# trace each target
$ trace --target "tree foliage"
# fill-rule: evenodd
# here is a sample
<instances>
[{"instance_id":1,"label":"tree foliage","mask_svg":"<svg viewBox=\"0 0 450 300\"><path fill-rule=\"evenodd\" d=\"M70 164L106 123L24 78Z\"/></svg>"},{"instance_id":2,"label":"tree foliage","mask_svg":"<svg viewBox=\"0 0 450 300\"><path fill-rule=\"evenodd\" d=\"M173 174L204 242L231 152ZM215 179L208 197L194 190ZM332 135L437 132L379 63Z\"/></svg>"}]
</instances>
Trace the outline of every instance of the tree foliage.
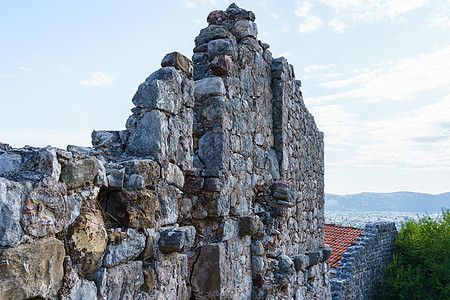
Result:
<instances>
[{"instance_id":1,"label":"tree foliage","mask_svg":"<svg viewBox=\"0 0 450 300\"><path fill-rule=\"evenodd\" d=\"M425 216L417 220L408 220L404 222L398 236L394 250L394 255L392 263L387 267L385 284L386 288L386 299L450 299L450 209L442 209L442 216L434 220L429 216Z\"/></svg>"}]
</instances>

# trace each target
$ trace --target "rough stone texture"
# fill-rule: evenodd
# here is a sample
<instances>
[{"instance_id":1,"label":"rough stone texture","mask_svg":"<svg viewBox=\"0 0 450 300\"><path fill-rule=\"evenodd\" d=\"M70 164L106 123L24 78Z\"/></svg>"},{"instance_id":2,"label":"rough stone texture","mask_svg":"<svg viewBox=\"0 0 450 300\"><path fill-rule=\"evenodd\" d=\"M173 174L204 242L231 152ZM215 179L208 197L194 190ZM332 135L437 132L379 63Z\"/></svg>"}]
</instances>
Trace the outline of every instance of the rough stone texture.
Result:
<instances>
[{"instance_id":1,"label":"rough stone texture","mask_svg":"<svg viewBox=\"0 0 450 300\"><path fill-rule=\"evenodd\" d=\"M101 262L107 243L107 236L102 217L100 211L91 208L83 207L81 211L80 215L70 227L68 233L68 246L73 264L80 274L86 276L94 272L101 266Z\"/></svg>"},{"instance_id":2,"label":"rough stone texture","mask_svg":"<svg viewBox=\"0 0 450 300\"><path fill-rule=\"evenodd\" d=\"M99 299L272 299L330 299L329 280L329 265L326 259L323 226L324 193L323 136L303 103L300 82L295 79L293 68L284 58L273 59L268 46L257 39L257 30L254 13L231 4L226 11L214 11L208 17L208 27L202 30L196 40L192 62L177 52L168 54L162 61L161 68L149 76L139 87L131 102L135 105L125 125L126 130L116 131L101 130L92 132L93 148L69 145L66 150L48 147L44 149L29 147L15 149L0 143L0 232L5 233L0 239L6 253L15 253L30 243L41 243L54 234L65 243L61 256L66 257L64 282L56 286L50 285L52 296L60 286L60 295L66 297L89 297L93 292L92 279L96 284ZM48 297L49 290L38 290L30 296ZM33 256L31 265L38 264L40 260Z\"/></svg>"},{"instance_id":3,"label":"rough stone texture","mask_svg":"<svg viewBox=\"0 0 450 300\"><path fill-rule=\"evenodd\" d=\"M0 178L0 246L14 246L18 244L22 236L22 229L20 225L21 213L23 202L26 196L28 187L20 183L8 180L4 178Z\"/></svg>"},{"instance_id":4,"label":"rough stone texture","mask_svg":"<svg viewBox=\"0 0 450 300\"><path fill-rule=\"evenodd\" d=\"M379 299L385 294L381 283L384 278L383 268L392 262L392 257L397 231L394 222L379 222L366 224L364 231L356 241L356 245L349 247L343 256L336 271L336 277L330 280L332 299Z\"/></svg>"},{"instance_id":5,"label":"rough stone texture","mask_svg":"<svg viewBox=\"0 0 450 300\"><path fill-rule=\"evenodd\" d=\"M24 299L39 296L47 298L51 298L55 296L62 284L64 274L63 270L64 252L64 244L60 241L53 238L46 238L30 244L25 244L5 250L0 256L0 299Z\"/></svg>"}]
</instances>

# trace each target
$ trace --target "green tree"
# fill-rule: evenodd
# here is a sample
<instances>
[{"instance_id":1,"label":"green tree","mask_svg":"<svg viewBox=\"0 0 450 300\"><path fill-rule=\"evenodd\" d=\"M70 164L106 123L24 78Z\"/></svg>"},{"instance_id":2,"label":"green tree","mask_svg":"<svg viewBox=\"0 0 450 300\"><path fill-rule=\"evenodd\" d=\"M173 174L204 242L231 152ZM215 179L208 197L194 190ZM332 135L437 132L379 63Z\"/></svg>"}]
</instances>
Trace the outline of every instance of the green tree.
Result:
<instances>
[{"instance_id":1,"label":"green tree","mask_svg":"<svg viewBox=\"0 0 450 300\"><path fill-rule=\"evenodd\" d=\"M386 289L386 299L450 299L450 209L442 209L442 215L438 218L434 220L428 215L423 217L418 220L408 220L404 222L398 236L394 250L394 255L392 263L387 267L385 283Z\"/></svg>"}]
</instances>

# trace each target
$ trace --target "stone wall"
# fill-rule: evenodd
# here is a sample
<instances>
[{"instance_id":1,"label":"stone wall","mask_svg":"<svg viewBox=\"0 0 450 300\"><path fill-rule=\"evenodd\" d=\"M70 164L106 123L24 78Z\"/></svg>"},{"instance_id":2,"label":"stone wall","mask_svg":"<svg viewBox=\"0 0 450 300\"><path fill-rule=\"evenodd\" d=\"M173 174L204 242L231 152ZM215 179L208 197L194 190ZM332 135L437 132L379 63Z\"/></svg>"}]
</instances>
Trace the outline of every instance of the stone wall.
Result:
<instances>
[{"instance_id":1,"label":"stone wall","mask_svg":"<svg viewBox=\"0 0 450 300\"><path fill-rule=\"evenodd\" d=\"M364 231L356 241L355 245L348 248L347 252L343 254L343 258L339 261L339 266L336 273L336 278L330 279L332 299L381 299L384 293L381 283L384 277L383 268L392 262L393 249L397 233L396 227L394 222L379 222L366 224Z\"/></svg>"},{"instance_id":2,"label":"stone wall","mask_svg":"<svg viewBox=\"0 0 450 300\"><path fill-rule=\"evenodd\" d=\"M135 105L123 131L100 130L92 133L92 148L71 146L65 150L49 147L15 149L0 143L0 299L22 299L34 297L73 299L330 299L328 258L331 250L324 244L323 136L303 103L300 81L295 80L293 67L283 58L273 59L268 45L258 40L254 14L233 4L225 11L212 11L208 17L208 25L196 38L192 61L176 52L165 55L160 68L141 84L132 100Z\"/></svg>"}]
</instances>

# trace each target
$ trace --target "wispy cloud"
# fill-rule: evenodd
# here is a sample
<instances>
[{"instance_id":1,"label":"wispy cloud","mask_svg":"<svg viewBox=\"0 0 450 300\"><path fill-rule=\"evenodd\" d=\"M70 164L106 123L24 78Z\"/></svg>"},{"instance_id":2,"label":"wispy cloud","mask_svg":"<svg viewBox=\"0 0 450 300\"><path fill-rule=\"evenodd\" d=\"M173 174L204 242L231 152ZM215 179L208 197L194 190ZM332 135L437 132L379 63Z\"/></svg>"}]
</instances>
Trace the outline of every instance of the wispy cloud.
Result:
<instances>
[{"instance_id":1,"label":"wispy cloud","mask_svg":"<svg viewBox=\"0 0 450 300\"><path fill-rule=\"evenodd\" d=\"M329 26L333 28L333 30L339 33L343 33L345 28L347 28L347 26L342 22L336 19L332 19L328 24Z\"/></svg>"},{"instance_id":2,"label":"wispy cloud","mask_svg":"<svg viewBox=\"0 0 450 300\"><path fill-rule=\"evenodd\" d=\"M87 79L78 81L82 84L82 85L94 87L103 86L111 84L115 79L112 77L106 74L99 72L90 72L92 79Z\"/></svg>"},{"instance_id":3,"label":"wispy cloud","mask_svg":"<svg viewBox=\"0 0 450 300\"><path fill-rule=\"evenodd\" d=\"M188 8L197 8L197 5L195 3L188 0L184 1L183 2L184 6Z\"/></svg>"},{"instance_id":4,"label":"wispy cloud","mask_svg":"<svg viewBox=\"0 0 450 300\"><path fill-rule=\"evenodd\" d=\"M386 62L379 64L368 70L367 69L357 70L354 76L339 80L325 82L321 85L328 89L351 88L344 92L338 93L334 93L315 98L316 102L329 101L339 99L361 98L365 101L374 102L385 100L401 100L414 99L419 92L441 87L450 87L450 46L443 48L430 53L421 54L415 57L402 59L391 62Z\"/></svg>"},{"instance_id":5,"label":"wispy cloud","mask_svg":"<svg viewBox=\"0 0 450 300\"><path fill-rule=\"evenodd\" d=\"M192 21L194 22L193 23L198 26L201 25L202 21L200 19L196 19Z\"/></svg>"},{"instance_id":6,"label":"wispy cloud","mask_svg":"<svg viewBox=\"0 0 450 300\"><path fill-rule=\"evenodd\" d=\"M297 4L297 8L294 12L295 15L305 20L299 26L299 32L301 33L305 33L313 31L323 26L323 22L322 19L312 14L312 10L313 6L312 4L308 2L298 1Z\"/></svg>"},{"instance_id":7,"label":"wispy cloud","mask_svg":"<svg viewBox=\"0 0 450 300\"><path fill-rule=\"evenodd\" d=\"M335 64L329 64L327 65L314 65L308 66L304 68L304 72L308 72L306 73L312 72L324 70L329 69L331 67L335 67Z\"/></svg>"},{"instance_id":8,"label":"wispy cloud","mask_svg":"<svg viewBox=\"0 0 450 300\"><path fill-rule=\"evenodd\" d=\"M18 66L18 69L25 72L30 72L33 71L29 68L21 66Z\"/></svg>"},{"instance_id":9,"label":"wispy cloud","mask_svg":"<svg viewBox=\"0 0 450 300\"><path fill-rule=\"evenodd\" d=\"M446 0L442 1L436 1L435 5L436 5L434 10L430 13L427 26L430 27L439 27L443 29L447 29L450 28L450 2Z\"/></svg>"}]
</instances>

